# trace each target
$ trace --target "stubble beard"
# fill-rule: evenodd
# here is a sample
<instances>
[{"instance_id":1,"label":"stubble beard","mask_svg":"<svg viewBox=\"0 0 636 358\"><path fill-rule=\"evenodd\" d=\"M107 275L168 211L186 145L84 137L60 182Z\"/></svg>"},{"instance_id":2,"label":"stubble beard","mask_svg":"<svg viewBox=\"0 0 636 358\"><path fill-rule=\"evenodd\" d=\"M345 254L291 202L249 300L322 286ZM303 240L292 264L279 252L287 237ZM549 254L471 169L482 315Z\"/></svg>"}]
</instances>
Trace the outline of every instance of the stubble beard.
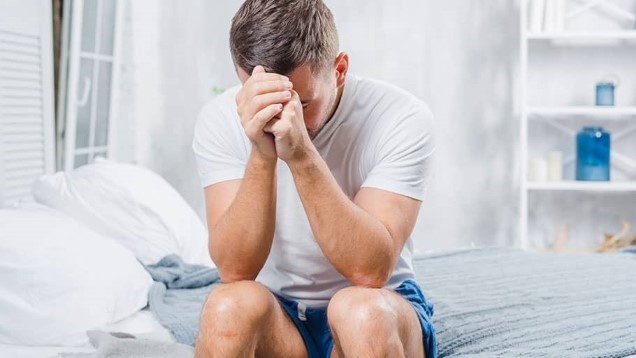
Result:
<instances>
[{"instance_id":1,"label":"stubble beard","mask_svg":"<svg viewBox=\"0 0 636 358\"><path fill-rule=\"evenodd\" d=\"M335 114L337 107L339 104L339 99L338 97L339 91L337 88L332 94L329 100L329 113L326 118L322 120L320 124L317 128L313 130L307 129L310 139L313 141L315 138L321 131L328 122L332 119Z\"/></svg>"}]
</instances>

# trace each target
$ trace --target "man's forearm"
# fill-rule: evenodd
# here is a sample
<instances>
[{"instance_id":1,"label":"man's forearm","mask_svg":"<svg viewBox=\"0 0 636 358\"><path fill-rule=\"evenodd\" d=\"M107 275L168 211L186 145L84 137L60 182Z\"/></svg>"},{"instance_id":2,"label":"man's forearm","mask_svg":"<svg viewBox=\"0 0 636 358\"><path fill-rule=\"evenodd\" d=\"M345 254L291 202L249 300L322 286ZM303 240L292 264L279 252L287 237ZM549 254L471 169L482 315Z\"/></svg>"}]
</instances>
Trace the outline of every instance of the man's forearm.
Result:
<instances>
[{"instance_id":1,"label":"man's forearm","mask_svg":"<svg viewBox=\"0 0 636 358\"><path fill-rule=\"evenodd\" d=\"M393 241L386 227L378 220L351 201L338 185L325 162L316 151L312 150L303 159L290 164L296 187L300 196L316 240L324 253L334 267L354 285L373 287L382 287L388 280L397 260Z\"/></svg>"},{"instance_id":2,"label":"man's forearm","mask_svg":"<svg viewBox=\"0 0 636 358\"><path fill-rule=\"evenodd\" d=\"M276 161L264 158L253 149L236 197L212 231L210 242L211 252L220 274L224 282L255 279L262 268L270 252L275 228L276 206Z\"/></svg>"}]
</instances>

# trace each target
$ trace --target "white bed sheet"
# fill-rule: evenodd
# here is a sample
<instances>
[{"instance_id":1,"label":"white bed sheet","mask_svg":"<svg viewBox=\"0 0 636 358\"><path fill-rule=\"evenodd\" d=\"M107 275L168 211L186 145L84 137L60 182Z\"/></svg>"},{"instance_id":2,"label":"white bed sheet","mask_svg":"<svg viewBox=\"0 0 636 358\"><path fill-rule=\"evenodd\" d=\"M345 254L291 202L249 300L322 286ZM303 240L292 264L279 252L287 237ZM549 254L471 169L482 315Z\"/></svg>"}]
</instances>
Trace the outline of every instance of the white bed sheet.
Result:
<instances>
[{"instance_id":1,"label":"white bed sheet","mask_svg":"<svg viewBox=\"0 0 636 358\"><path fill-rule=\"evenodd\" d=\"M96 329L100 330L114 332L123 332L132 334L139 338L146 338L163 341L175 342L174 338L170 332L158 322L154 314L147 309L144 309L129 317L116 323ZM0 357L23 358L54 358L60 353L64 352L83 353L94 352L95 350L87 341L84 345L77 347L54 347L32 346L14 345L0 344Z\"/></svg>"}]
</instances>

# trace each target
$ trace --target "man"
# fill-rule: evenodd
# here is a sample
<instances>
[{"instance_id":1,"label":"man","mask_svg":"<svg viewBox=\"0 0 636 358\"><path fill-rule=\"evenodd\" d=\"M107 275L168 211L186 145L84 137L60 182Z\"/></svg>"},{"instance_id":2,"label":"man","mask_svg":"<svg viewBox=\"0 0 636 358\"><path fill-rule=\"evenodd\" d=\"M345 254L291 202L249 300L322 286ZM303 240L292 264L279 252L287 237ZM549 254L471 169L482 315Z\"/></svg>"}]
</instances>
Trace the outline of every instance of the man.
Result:
<instances>
[{"instance_id":1,"label":"man","mask_svg":"<svg viewBox=\"0 0 636 358\"><path fill-rule=\"evenodd\" d=\"M431 320L432 308L415 282L411 264L412 242L410 238L423 197L433 149L431 115L425 104L409 94L388 84L348 75L349 55L338 51L338 38L332 14L321 0L246 0L233 19L230 37L231 51L242 86L228 90L204 107L197 123L193 145L205 194L210 239L209 250L224 284L212 292L203 308L196 357L436 357L436 340Z\"/></svg>"}]
</instances>

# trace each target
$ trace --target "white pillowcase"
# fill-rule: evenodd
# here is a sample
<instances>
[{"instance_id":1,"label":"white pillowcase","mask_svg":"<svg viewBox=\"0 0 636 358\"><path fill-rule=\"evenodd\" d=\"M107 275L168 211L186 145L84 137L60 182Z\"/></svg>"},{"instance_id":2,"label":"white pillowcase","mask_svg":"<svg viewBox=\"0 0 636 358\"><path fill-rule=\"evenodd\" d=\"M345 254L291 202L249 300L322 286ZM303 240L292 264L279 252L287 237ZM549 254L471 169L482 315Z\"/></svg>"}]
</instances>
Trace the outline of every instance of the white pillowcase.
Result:
<instances>
[{"instance_id":1,"label":"white pillowcase","mask_svg":"<svg viewBox=\"0 0 636 358\"><path fill-rule=\"evenodd\" d=\"M135 165L117 163L107 160L101 160L93 164L83 166L70 172L59 172L55 174L41 177L34 185L33 192L36 201L57 209L73 217L92 229L118 242L134 252L137 258L146 264L154 264L168 254L178 254L185 262L212 266L207 244L208 238L207 230L193 210L173 187L158 175L151 171Z\"/></svg>"},{"instance_id":2,"label":"white pillowcase","mask_svg":"<svg viewBox=\"0 0 636 358\"><path fill-rule=\"evenodd\" d=\"M92 231L68 216L41 205L32 204L29 208L8 209L0 210L0 343L21 345L79 345L87 342L86 331L126 318L146 306L148 294L152 281L151 277L130 251Z\"/></svg>"}]
</instances>

